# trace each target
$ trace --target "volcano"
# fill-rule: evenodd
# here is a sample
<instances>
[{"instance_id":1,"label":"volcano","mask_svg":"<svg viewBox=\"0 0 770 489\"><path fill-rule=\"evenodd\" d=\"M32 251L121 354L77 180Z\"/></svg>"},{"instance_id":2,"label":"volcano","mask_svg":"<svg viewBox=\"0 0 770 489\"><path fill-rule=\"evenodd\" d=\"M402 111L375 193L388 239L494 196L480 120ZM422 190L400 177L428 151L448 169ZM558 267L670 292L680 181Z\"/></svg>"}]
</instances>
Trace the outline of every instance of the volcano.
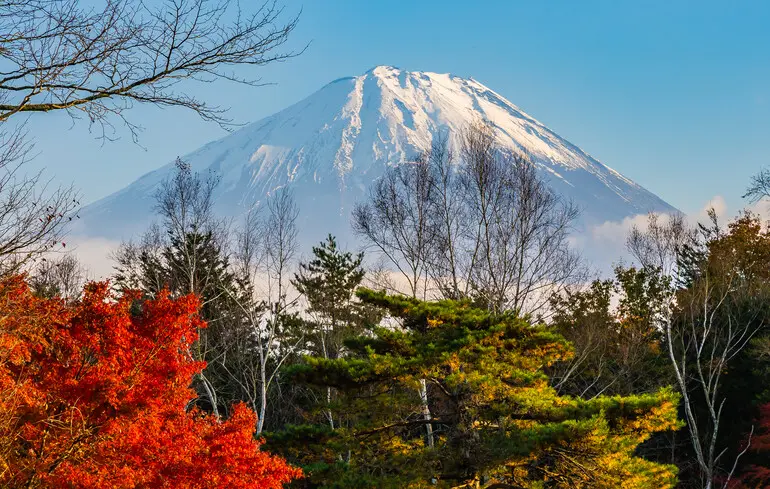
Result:
<instances>
[{"instance_id":1,"label":"volcano","mask_svg":"<svg viewBox=\"0 0 770 489\"><path fill-rule=\"evenodd\" d=\"M574 201L582 210L581 224L589 226L649 212L677 212L669 204L561 137L494 91L476 80L438 73L407 71L388 66L379 66L361 75L335 80L303 100L275 114L208 144L181 158L197 172L215 172L222 180L216 192L216 212L237 221L250 208L280 187L291 186L300 210L299 228L301 244L315 243L331 232L339 237L341 242L353 242L349 221L351 208L366 197L367 189L388 165L402 164L429 147L436 134L456 135L471 124L485 121L491 125L501 146L527 152L543 177L556 192ZM174 161L141 177L123 189L82 209L77 234L110 239L126 239L145 229L153 219L153 196L156 189L174 170Z\"/></svg>"}]
</instances>

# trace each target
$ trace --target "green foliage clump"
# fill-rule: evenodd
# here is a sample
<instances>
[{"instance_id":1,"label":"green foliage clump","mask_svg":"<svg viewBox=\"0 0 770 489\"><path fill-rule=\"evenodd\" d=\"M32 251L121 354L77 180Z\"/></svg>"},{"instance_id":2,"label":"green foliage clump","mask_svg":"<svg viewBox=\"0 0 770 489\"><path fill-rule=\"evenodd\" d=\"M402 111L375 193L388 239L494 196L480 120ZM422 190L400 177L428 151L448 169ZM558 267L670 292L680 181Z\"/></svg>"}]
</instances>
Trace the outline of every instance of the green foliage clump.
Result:
<instances>
[{"instance_id":1,"label":"green foliage clump","mask_svg":"<svg viewBox=\"0 0 770 489\"><path fill-rule=\"evenodd\" d=\"M335 402L324 407L344 421L334 428L293 427L273 437L275 445L296 446L288 458L303 464L308 476L302 483L305 487L354 488L454 488L469 487L580 488L672 488L676 482L676 467L657 464L635 456L636 447L656 432L677 428L677 395L668 388L650 394L627 396L598 396L591 400L557 395L543 370L573 355L568 341L543 325L533 325L511 313L493 314L465 302L449 301L429 302L362 289L356 294L365 303L387 310L391 320L346 343L348 354L336 359L313 356L290 370L295 381L335 390ZM432 420L423 418L418 390L420 379L426 379ZM434 447L425 442L425 423L433 425Z\"/></svg>"}]
</instances>

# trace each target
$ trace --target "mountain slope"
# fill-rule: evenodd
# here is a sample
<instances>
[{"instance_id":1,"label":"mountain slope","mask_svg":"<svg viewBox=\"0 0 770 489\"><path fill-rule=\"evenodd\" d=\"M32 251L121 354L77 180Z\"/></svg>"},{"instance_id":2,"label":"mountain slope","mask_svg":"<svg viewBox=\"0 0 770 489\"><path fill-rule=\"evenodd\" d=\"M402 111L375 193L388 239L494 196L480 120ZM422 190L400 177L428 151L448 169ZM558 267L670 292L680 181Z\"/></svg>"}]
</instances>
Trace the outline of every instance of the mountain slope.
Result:
<instances>
[{"instance_id":1,"label":"mountain slope","mask_svg":"<svg viewBox=\"0 0 770 489\"><path fill-rule=\"evenodd\" d=\"M352 205L365 197L368 185L381 174L385 166L404 162L429 146L434 135L443 130L453 135L475 121L486 120L492 124L501 144L529 152L542 174L558 192L574 200L583 210L583 222L590 225L652 211L668 212L675 211L669 204L562 138L495 92L476 81L443 74L405 71L381 65L360 76L335 80L305 99L284 110L207 145L182 158L198 172L215 171L221 176L222 182L217 191L217 209L220 214L236 218L274 189L288 184L294 189L300 208L302 240L318 241L329 231L347 240L350 234L348 220ZM152 196L156 188L174 169L172 162L142 177L122 190L90 205L83 210L78 234L116 239L127 238L145 228L152 218Z\"/></svg>"}]
</instances>

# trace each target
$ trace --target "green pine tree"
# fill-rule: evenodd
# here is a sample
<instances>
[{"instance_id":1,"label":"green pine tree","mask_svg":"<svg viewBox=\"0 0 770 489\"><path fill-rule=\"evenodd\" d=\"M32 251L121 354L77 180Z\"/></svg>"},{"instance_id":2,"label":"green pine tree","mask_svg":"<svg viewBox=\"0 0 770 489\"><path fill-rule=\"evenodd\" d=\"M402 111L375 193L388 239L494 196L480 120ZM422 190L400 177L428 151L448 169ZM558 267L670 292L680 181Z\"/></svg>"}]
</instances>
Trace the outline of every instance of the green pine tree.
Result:
<instances>
[{"instance_id":1,"label":"green pine tree","mask_svg":"<svg viewBox=\"0 0 770 489\"><path fill-rule=\"evenodd\" d=\"M364 303L382 308L400 322L374 328L372 333L345 341L350 353L341 358L310 357L291 371L295 380L320 387L334 387L340 398L327 408L346 417L347 424L332 431L319 426L290 427L270 440L290 457L304 464L307 475L305 487L354 488L618 488L667 488L676 484L676 468L647 461L634 455L636 447L653 433L679 427L676 415L677 395L667 388L651 395L598 397L589 401L558 395L542 370L572 354L568 341L544 326L534 325L512 314L493 315L466 302L445 301L429 302L362 289L357 294ZM420 379L427 379L433 417L429 422L421 415L421 401L417 392ZM426 421L433 424L435 447L427 446L423 434Z\"/></svg>"},{"instance_id":2,"label":"green pine tree","mask_svg":"<svg viewBox=\"0 0 770 489\"><path fill-rule=\"evenodd\" d=\"M378 311L369 305L357 300L354 294L366 275L362 265L364 253L354 254L340 250L333 235L329 235L326 240L313 248L313 259L306 263L301 263L299 272L295 276L292 283L307 302L305 328L304 333L309 341L306 344L306 351L316 356L332 359L340 357L344 350L344 339L362 334L366 325L376 320Z\"/></svg>"},{"instance_id":3,"label":"green pine tree","mask_svg":"<svg viewBox=\"0 0 770 489\"><path fill-rule=\"evenodd\" d=\"M302 338L303 351L307 354L327 359L337 359L346 355L345 340L356 337L364 333L368 325L378 322L381 317L380 310L355 298L355 290L359 287L365 276L365 272L362 266L364 255L360 253L356 254L340 250L333 235L329 235L326 240L313 248L313 259L305 263L300 263L300 268L292 283L305 299L306 305L304 319L296 323L298 329L295 335ZM313 412L320 404L327 407L337 400L336 391L330 386L322 386L315 397L323 400L319 403L310 403L308 412ZM321 409L317 414L327 422L331 430L346 422L344 414L337 416L329 409Z\"/></svg>"}]
</instances>

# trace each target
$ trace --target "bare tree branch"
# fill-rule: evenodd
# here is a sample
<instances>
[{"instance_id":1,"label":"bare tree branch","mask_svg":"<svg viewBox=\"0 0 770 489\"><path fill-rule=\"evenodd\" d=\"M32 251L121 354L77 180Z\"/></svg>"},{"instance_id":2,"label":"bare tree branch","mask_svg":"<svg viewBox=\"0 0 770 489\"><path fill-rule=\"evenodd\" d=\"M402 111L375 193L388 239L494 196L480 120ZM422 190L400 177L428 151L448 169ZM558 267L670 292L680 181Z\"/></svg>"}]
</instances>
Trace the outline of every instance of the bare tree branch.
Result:
<instances>
[{"instance_id":1,"label":"bare tree branch","mask_svg":"<svg viewBox=\"0 0 770 489\"><path fill-rule=\"evenodd\" d=\"M26 2L0 2L0 123L22 113L34 113L64 110L74 117L85 116L91 124L100 124L103 136L113 128L111 120L115 118L125 124L136 139L138 127L124 118L124 111L138 104L189 108L204 119L216 122L226 128L232 126L223 109L186 93L178 85L185 80L208 83L219 79L258 86L261 80L245 78L234 73L231 68L241 65L262 66L291 58L302 51L280 51L297 25L298 16L285 18L284 8L273 1L268 1L249 13L242 11L238 2L229 0L172 0L152 5L139 0L107 0L99 7L85 7L77 0L30 0Z\"/></svg>"}]
</instances>

